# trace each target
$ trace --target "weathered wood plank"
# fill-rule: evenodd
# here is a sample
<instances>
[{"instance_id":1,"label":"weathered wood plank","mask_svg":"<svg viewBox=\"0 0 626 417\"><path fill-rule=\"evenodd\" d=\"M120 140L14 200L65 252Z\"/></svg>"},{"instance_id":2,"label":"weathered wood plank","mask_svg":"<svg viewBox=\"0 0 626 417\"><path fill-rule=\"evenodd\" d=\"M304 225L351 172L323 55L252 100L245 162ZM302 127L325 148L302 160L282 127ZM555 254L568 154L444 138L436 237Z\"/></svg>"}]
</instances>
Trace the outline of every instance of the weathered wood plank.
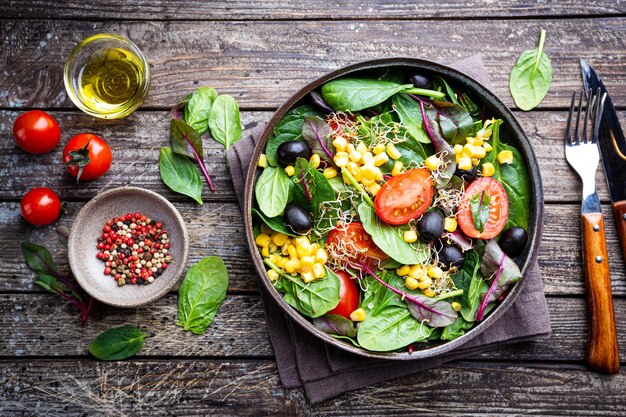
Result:
<instances>
[{"instance_id":1,"label":"weathered wood plank","mask_svg":"<svg viewBox=\"0 0 626 417\"><path fill-rule=\"evenodd\" d=\"M74 311L61 300L49 295L14 295L0 295L0 357L73 356L88 355L88 346L96 335L108 328L128 324L135 325L150 334L139 356L144 357L182 356L191 357L271 357L273 353L266 330L266 323L259 296L229 295L206 334L201 336L194 335L176 326L177 308L177 297L171 294L149 306L126 310L97 305L87 326L79 325ZM549 297L548 301L553 335L548 341L531 342L502 347L480 355L473 355L471 359L519 361L583 361L588 331L585 303L582 299ZM626 300L616 300L615 311L617 318L626 315ZM618 334L620 338L626 337L626 322L618 320ZM621 356L626 359L626 345L621 343Z\"/></svg>"},{"instance_id":2,"label":"weathered wood plank","mask_svg":"<svg viewBox=\"0 0 626 417\"><path fill-rule=\"evenodd\" d=\"M173 0L143 2L137 5L121 0L100 1L96 4L85 7L84 3L73 1L28 1L11 0L0 6L0 14L6 18L60 18L140 20L214 20L221 19L330 19L391 18L426 18L430 19L455 18L517 17L536 16L558 16L602 15L623 14L626 10L621 1L599 0L582 1L578 0L559 1L551 0L539 3L522 0L517 0L504 3L493 3L486 0L476 1L463 0L446 3L431 1L417 3L409 0L393 1L379 0L366 2L359 0L342 0L338 1L318 0L309 0L304 4L296 0L276 1L249 0L233 2L224 0L207 2L196 0L183 3Z\"/></svg>"},{"instance_id":3,"label":"weathered wood plank","mask_svg":"<svg viewBox=\"0 0 626 417\"><path fill-rule=\"evenodd\" d=\"M186 220L190 234L190 264L208 255L219 255L225 260L231 277L230 290L258 290L258 280L246 247L242 218L238 208L234 203L211 203L201 207L194 204L174 203ZM577 295L584 294L580 244L579 205L546 205L544 238L538 255L546 292L552 295ZM0 240L9 243L0 254L0 291L39 291L32 282L33 274L24 265L20 250L20 242L27 241L46 245L62 267L66 268L66 250L62 248L52 227L34 228L21 219L17 203L0 202ZM620 255L619 245L610 209L607 204L605 208L607 238L614 295L626 296L625 267ZM70 214L57 223L68 227L83 203L68 204Z\"/></svg>"},{"instance_id":4,"label":"weathered wood plank","mask_svg":"<svg viewBox=\"0 0 626 417\"><path fill-rule=\"evenodd\" d=\"M3 21L0 32L4 45L0 53L0 83L3 87L0 97L0 107L72 107L64 90L62 73L63 65L74 45L90 34L103 32L118 33L132 38L146 54L153 67L152 87L145 107L169 108L196 85L208 84L234 96L243 108L275 108L307 83L327 72L353 62L382 57L399 56L422 57L446 63L477 53L482 54L498 95L508 104L513 104L508 92L509 72L521 51L535 47L540 29L547 28L548 38L545 51L550 55L555 73L552 88L542 107L568 107L572 89L580 89L578 59L583 57L589 60L604 77L617 104L626 101L626 28L621 17L590 19L485 20L437 21L315 21L291 22L287 21L187 22L95 22L86 21L26 20Z\"/></svg>"},{"instance_id":5,"label":"weathered wood plank","mask_svg":"<svg viewBox=\"0 0 626 417\"><path fill-rule=\"evenodd\" d=\"M3 168L0 172L0 199L20 199L29 188L44 185L54 189L66 200L87 200L104 189L127 185L141 186L158 192L171 200L187 202L191 205L192 200L168 190L161 181L158 170L158 154L160 147L169 143L169 115L165 112L140 112L120 121L100 121L78 112L50 112L59 122L63 132L61 144L52 152L46 155L28 156L10 140L13 122L20 113L16 111L0 111L0 135L8 140L0 141ZM541 111L532 113L515 112L532 144L540 166L544 188L546 202L575 202L580 200L580 181L565 161L563 146L567 111ZM66 174L61 164L63 146L70 137L81 132L95 132L110 143L113 153L113 163L109 172L102 178L77 185L74 178ZM223 146L207 138L205 142L205 162L218 191L213 194L206 186L202 197L207 201L235 201L230 174L224 161ZM245 126L244 137L260 135L273 112L242 112L242 121ZM609 200L602 169L598 169L597 184L600 196L605 201ZM620 113L626 121L626 111Z\"/></svg>"},{"instance_id":6,"label":"weathered wood plank","mask_svg":"<svg viewBox=\"0 0 626 417\"><path fill-rule=\"evenodd\" d=\"M577 365L566 367L535 364L525 365L461 362L360 389L312 407L301 390L287 390L280 384L275 364L270 361L231 360L135 361L105 363L85 360L41 361L33 362L19 360L0 363L0 378L3 388L0 392L0 411L11 416L42 415L84 416L101 415L197 416L204 415L227 416L239 415L244 416L272 415L281 416L335 416L342 415L361 416L378 415L397 416L430 415L505 416L526 414L564 416L623 416L626 410L623 388L626 383L624 372L611 377L599 375Z\"/></svg>"}]
</instances>

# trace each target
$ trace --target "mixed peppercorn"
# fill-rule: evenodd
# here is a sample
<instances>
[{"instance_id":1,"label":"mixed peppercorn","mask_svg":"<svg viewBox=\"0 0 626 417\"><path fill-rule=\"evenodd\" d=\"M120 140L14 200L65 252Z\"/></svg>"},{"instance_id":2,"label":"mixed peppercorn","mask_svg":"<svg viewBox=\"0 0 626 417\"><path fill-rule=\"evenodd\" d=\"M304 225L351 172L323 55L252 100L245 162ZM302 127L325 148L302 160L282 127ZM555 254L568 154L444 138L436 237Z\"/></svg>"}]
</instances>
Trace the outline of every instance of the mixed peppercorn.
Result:
<instances>
[{"instance_id":1,"label":"mixed peppercorn","mask_svg":"<svg viewBox=\"0 0 626 417\"><path fill-rule=\"evenodd\" d=\"M112 276L117 282L118 286L122 286L126 284L150 284L166 270L173 261L172 257L169 252L170 246L170 240L162 222L153 220L139 212L131 213L108 220L103 228L102 234L97 240L97 247L99 251L96 257L105 263L104 274Z\"/></svg>"}]
</instances>

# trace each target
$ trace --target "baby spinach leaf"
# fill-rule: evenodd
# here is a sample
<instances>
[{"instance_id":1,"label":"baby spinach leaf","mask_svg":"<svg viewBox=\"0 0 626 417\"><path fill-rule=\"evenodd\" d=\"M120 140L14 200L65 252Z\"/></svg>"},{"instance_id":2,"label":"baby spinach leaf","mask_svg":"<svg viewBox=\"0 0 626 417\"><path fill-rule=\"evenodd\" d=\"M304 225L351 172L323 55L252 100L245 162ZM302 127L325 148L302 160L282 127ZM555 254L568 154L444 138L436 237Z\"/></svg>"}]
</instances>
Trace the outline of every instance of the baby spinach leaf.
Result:
<instances>
[{"instance_id":1,"label":"baby spinach leaf","mask_svg":"<svg viewBox=\"0 0 626 417\"><path fill-rule=\"evenodd\" d=\"M455 322L443 328L440 338L448 341L453 340L461 336L468 330L473 326L473 322L466 321L463 317L458 317Z\"/></svg>"},{"instance_id":2,"label":"baby spinach leaf","mask_svg":"<svg viewBox=\"0 0 626 417\"><path fill-rule=\"evenodd\" d=\"M481 233L484 229L486 224L489 218L491 198L489 193L484 190L482 192L475 195L470 199L470 207L473 219L474 225Z\"/></svg>"},{"instance_id":3,"label":"baby spinach leaf","mask_svg":"<svg viewBox=\"0 0 626 417\"><path fill-rule=\"evenodd\" d=\"M480 268L479 255L474 251L470 251L465 253L465 262L462 269L458 273L454 275L453 280L456 288L464 290L462 295L455 299L462 305L460 312L462 316L466 321L471 322L475 321L475 315L480 305L481 298L487 291L489 287L480 274L479 270Z\"/></svg>"},{"instance_id":4,"label":"baby spinach leaf","mask_svg":"<svg viewBox=\"0 0 626 417\"><path fill-rule=\"evenodd\" d=\"M89 350L92 355L101 360L122 360L135 355L143 348L144 339L149 335L142 332L139 328L132 326L124 326L113 328L106 330L98 335L90 344Z\"/></svg>"},{"instance_id":5,"label":"baby spinach leaf","mask_svg":"<svg viewBox=\"0 0 626 417\"><path fill-rule=\"evenodd\" d=\"M322 159L334 164L333 160L334 154L334 149L332 145L332 136L333 130L324 120L316 116L310 116L305 118L302 129L302 136L310 146L313 152L319 155Z\"/></svg>"},{"instance_id":6,"label":"baby spinach leaf","mask_svg":"<svg viewBox=\"0 0 626 417\"><path fill-rule=\"evenodd\" d=\"M215 140L224 145L227 149L241 138L242 130L240 119L240 114L238 105L234 98L229 95L220 95L214 101L209 114L208 125L212 136Z\"/></svg>"},{"instance_id":7,"label":"baby spinach leaf","mask_svg":"<svg viewBox=\"0 0 626 417\"><path fill-rule=\"evenodd\" d=\"M202 186L201 179L197 169L191 161L187 157L180 155L174 153L170 147L164 147L160 149L159 167L160 175L162 180L169 188L178 193L191 197L201 205L204 203L201 198Z\"/></svg>"},{"instance_id":8,"label":"baby spinach leaf","mask_svg":"<svg viewBox=\"0 0 626 417\"><path fill-rule=\"evenodd\" d=\"M228 274L225 264L219 257L209 256L198 262L189 269L179 290L178 315L177 324L184 329L196 334L203 334L212 323L217 312L225 299L228 286Z\"/></svg>"},{"instance_id":9,"label":"baby spinach leaf","mask_svg":"<svg viewBox=\"0 0 626 417\"><path fill-rule=\"evenodd\" d=\"M385 308L392 305L405 306L405 305L399 296L376 280L373 276L367 276L364 278L366 285L366 290L360 306L366 310L367 314L376 315ZM394 273L389 271L382 271L380 279L387 282L391 286L398 289L405 289L403 280Z\"/></svg>"},{"instance_id":10,"label":"baby spinach leaf","mask_svg":"<svg viewBox=\"0 0 626 417\"><path fill-rule=\"evenodd\" d=\"M255 185L255 193L257 202L261 211L268 217L274 217L282 214L288 202L289 198L290 179L282 168L267 166L263 171L259 177Z\"/></svg>"},{"instance_id":11,"label":"baby spinach leaf","mask_svg":"<svg viewBox=\"0 0 626 417\"><path fill-rule=\"evenodd\" d=\"M186 102L184 109L184 121L194 129L201 135L205 133L208 129L208 124L209 114L214 101L218 96L217 89L210 87L201 87L196 89Z\"/></svg>"},{"instance_id":12,"label":"baby spinach leaf","mask_svg":"<svg viewBox=\"0 0 626 417\"><path fill-rule=\"evenodd\" d=\"M386 308L381 311L376 315L367 315L364 321L360 323L357 335L357 341L364 348L373 351L390 351L399 349L411 343L428 338L432 330L427 326L423 325L411 315L407 307L394 305Z\"/></svg>"},{"instance_id":13,"label":"baby spinach leaf","mask_svg":"<svg viewBox=\"0 0 626 417\"><path fill-rule=\"evenodd\" d=\"M429 256L429 251L428 247L420 243L415 246L404 241L402 237L403 231L398 228L388 225L380 220L371 206L364 202L358 206L359 216L364 228L378 247L382 249L385 253L395 260L404 264L412 265L426 262Z\"/></svg>"},{"instance_id":14,"label":"baby spinach leaf","mask_svg":"<svg viewBox=\"0 0 626 417\"><path fill-rule=\"evenodd\" d=\"M302 135L302 131L305 118L311 116L320 116L319 112L309 105L305 105L293 109L287 112L276 125L271 135L268 140L265 151L268 162L271 166L278 166L277 155L277 149L284 142L303 139Z\"/></svg>"},{"instance_id":15,"label":"baby spinach leaf","mask_svg":"<svg viewBox=\"0 0 626 417\"><path fill-rule=\"evenodd\" d=\"M440 76L435 76L433 80L434 87L438 90L443 90L450 101L456 104L460 104L456 94L451 86L447 83L445 79Z\"/></svg>"},{"instance_id":16,"label":"baby spinach leaf","mask_svg":"<svg viewBox=\"0 0 626 417\"><path fill-rule=\"evenodd\" d=\"M527 231L529 222L531 190L530 177L522 155L517 149L500 141L500 126L503 120L496 120L493 125L492 134L492 151L487 154L481 161L481 165L488 162L494 166L495 171L493 177L497 179L504 186L508 199L509 207L508 224L522 227ZM503 150L510 150L513 154L513 162L510 164L500 164L497 159L497 154Z\"/></svg>"},{"instance_id":17,"label":"baby spinach leaf","mask_svg":"<svg viewBox=\"0 0 626 417\"><path fill-rule=\"evenodd\" d=\"M281 280L285 280L283 286L286 292L284 298L286 302L303 314L309 317L314 318L322 316L337 306L340 300L340 290L341 282L339 278L333 271L326 267L326 277L309 283L304 283L301 278L283 274Z\"/></svg>"},{"instance_id":18,"label":"baby spinach leaf","mask_svg":"<svg viewBox=\"0 0 626 417\"><path fill-rule=\"evenodd\" d=\"M192 127L183 121L176 119L172 119L170 127L170 135L172 151L177 154L186 156L193 159L198 158L198 162L202 164L203 153L202 141L199 133Z\"/></svg>"},{"instance_id":19,"label":"baby spinach leaf","mask_svg":"<svg viewBox=\"0 0 626 417\"><path fill-rule=\"evenodd\" d=\"M517 106L521 109L527 111L532 109L540 103L549 91L552 79L552 69L550 60L547 54L543 52L546 31L542 29L540 33L539 46L534 49L524 51L520 56L517 62L512 68L509 81L509 86L511 94Z\"/></svg>"},{"instance_id":20,"label":"baby spinach leaf","mask_svg":"<svg viewBox=\"0 0 626 417\"><path fill-rule=\"evenodd\" d=\"M346 336L352 338L356 337L357 333L357 329L351 320L339 315L333 314L327 314L321 317L313 319L314 326L331 335Z\"/></svg>"},{"instance_id":21,"label":"baby spinach leaf","mask_svg":"<svg viewBox=\"0 0 626 417\"><path fill-rule=\"evenodd\" d=\"M484 295L479 308L476 314L476 320L479 321L484 317L486 307L491 303L495 301L514 283L521 279L521 272L516 263L503 252L496 241L492 239L487 244L481 261L480 268L482 274L486 277L493 276L493 279L486 294Z\"/></svg>"},{"instance_id":22,"label":"baby spinach leaf","mask_svg":"<svg viewBox=\"0 0 626 417\"><path fill-rule=\"evenodd\" d=\"M426 143L430 143L430 138L422 126L423 122L419 105L416 101L406 94L397 94L392 97L392 103L398 115L403 126L406 127L408 134L413 138L419 142Z\"/></svg>"},{"instance_id":23,"label":"baby spinach leaf","mask_svg":"<svg viewBox=\"0 0 626 417\"><path fill-rule=\"evenodd\" d=\"M336 111L350 112L354 112L374 106L386 100L395 94L404 90L408 90L412 88L413 84L400 84L392 82L380 80L353 78L340 78L324 84L321 91L324 101Z\"/></svg>"},{"instance_id":24,"label":"baby spinach leaf","mask_svg":"<svg viewBox=\"0 0 626 417\"><path fill-rule=\"evenodd\" d=\"M252 208L252 213L256 215L271 229L277 232L285 234L289 236L294 236L292 237L298 236L295 234L285 227L284 222L282 216L278 216L270 218L268 217L260 211L255 208Z\"/></svg>"}]
</instances>

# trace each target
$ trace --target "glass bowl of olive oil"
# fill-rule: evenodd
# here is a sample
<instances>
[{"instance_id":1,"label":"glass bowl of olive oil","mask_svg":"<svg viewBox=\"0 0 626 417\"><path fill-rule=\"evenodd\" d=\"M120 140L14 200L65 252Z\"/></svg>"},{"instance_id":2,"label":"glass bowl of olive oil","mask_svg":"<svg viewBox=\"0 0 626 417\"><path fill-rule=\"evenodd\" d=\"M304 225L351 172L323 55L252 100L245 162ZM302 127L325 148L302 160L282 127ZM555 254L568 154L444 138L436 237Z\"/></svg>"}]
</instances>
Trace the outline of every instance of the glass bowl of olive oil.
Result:
<instances>
[{"instance_id":1,"label":"glass bowl of olive oil","mask_svg":"<svg viewBox=\"0 0 626 417\"><path fill-rule=\"evenodd\" d=\"M67 92L74 104L83 111L95 117L107 119L115 119L128 116L140 106L148 94L150 82L150 67L145 57L138 47L128 39L119 35L107 34L99 34L83 40L71 53L65 65L64 72L64 81Z\"/></svg>"}]
</instances>

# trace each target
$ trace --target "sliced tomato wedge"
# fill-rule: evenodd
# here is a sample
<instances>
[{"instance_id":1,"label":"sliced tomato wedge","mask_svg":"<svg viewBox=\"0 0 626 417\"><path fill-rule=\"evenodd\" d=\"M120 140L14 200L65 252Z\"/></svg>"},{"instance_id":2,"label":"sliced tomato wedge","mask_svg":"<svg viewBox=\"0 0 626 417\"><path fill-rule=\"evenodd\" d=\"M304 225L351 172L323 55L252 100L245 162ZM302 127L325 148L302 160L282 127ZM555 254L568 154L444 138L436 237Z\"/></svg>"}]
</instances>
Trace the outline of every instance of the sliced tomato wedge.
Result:
<instances>
[{"instance_id":1,"label":"sliced tomato wedge","mask_svg":"<svg viewBox=\"0 0 626 417\"><path fill-rule=\"evenodd\" d=\"M329 247L334 245L339 253L345 253L348 259L348 263L354 268L359 269L359 261L365 264L371 269L377 268L380 261L383 261L389 258L373 241L371 237L365 230L360 222L352 222L347 225L340 225L329 233L326 244Z\"/></svg>"},{"instance_id":2,"label":"sliced tomato wedge","mask_svg":"<svg viewBox=\"0 0 626 417\"><path fill-rule=\"evenodd\" d=\"M457 216L458 224L464 234L471 238L490 239L496 237L505 227L508 217L508 211L509 207L507 194L502 184L496 179L489 177L483 177L472 182L466 190L458 209ZM490 210L489 217L482 232L476 228L470 205L470 200L475 196L484 191L490 195Z\"/></svg>"},{"instance_id":3,"label":"sliced tomato wedge","mask_svg":"<svg viewBox=\"0 0 626 417\"><path fill-rule=\"evenodd\" d=\"M346 271L334 271L340 279L341 283L340 290L340 300L338 305L326 314L337 314L349 319L352 312L358 308L359 296L359 291L355 281Z\"/></svg>"},{"instance_id":4,"label":"sliced tomato wedge","mask_svg":"<svg viewBox=\"0 0 626 417\"><path fill-rule=\"evenodd\" d=\"M420 168L416 168L408 171L400 175L393 177L383 184L375 199L375 208L376 212L381 219L387 223L393 225L400 225L408 223L411 219L416 219L426 211L431 204L434 196L434 191L432 177L428 170Z\"/></svg>"}]
</instances>

